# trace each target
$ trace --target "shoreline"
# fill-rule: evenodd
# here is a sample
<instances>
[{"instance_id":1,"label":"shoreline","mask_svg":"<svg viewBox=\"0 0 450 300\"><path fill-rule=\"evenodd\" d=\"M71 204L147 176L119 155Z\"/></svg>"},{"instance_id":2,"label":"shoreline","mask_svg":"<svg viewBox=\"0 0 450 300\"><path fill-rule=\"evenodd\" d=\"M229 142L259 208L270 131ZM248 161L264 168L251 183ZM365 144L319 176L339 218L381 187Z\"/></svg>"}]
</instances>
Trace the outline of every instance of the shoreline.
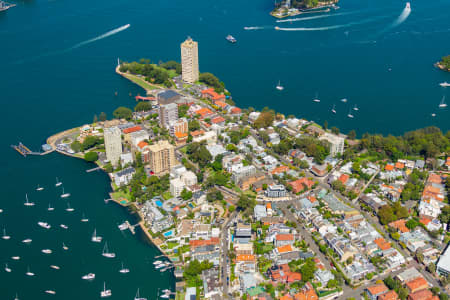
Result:
<instances>
[{"instance_id":1,"label":"shoreline","mask_svg":"<svg viewBox=\"0 0 450 300\"><path fill-rule=\"evenodd\" d=\"M92 162L95 164L104 172L108 175L109 181L112 191L108 193L112 201L122 207L132 206L139 216L139 220L138 224L142 231L150 242L160 251L161 255L165 256L171 263L174 263L168 254L164 252L149 232L145 224L144 217L141 212L138 206L133 202L127 201L126 205L122 203L117 199L114 199L113 195L114 191L113 180L109 174L105 172L104 168L97 162ZM74 155L60 150L56 148L55 142L62 137L70 133L72 133L81 127L76 127L74 128L68 129L61 132L55 134L51 136L46 139L48 146L49 144L52 148L51 152L57 152L60 154L70 157L79 159L84 160L84 158L79 156ZM175 276L172 274L173 278Z\"/></svg>"},{"instance_id":2,"label":"shoreline","mask_svg":"<svg viewBox=\"0 0 450 300\"><path fill-rule=\"evenodd\" d=\"M441 62L436 62L434 65L435 67L443 71L450 72L450 68L447 68L442 65Z\"/></svg>"}]
</instances>

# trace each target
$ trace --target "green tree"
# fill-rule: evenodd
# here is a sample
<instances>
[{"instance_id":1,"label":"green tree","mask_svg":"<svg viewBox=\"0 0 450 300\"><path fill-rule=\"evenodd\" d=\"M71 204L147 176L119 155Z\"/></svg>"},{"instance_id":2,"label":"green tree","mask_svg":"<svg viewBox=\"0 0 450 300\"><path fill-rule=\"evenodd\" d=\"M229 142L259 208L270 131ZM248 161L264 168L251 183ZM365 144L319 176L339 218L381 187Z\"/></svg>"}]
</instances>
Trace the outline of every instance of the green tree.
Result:
<instances>
[{"instance_id":1,"label":"green tree","mask_svg":"<svg viewBox=\"0 0 450 300\"><path fill-rule=\"evenodd\" d=\"M315 263L312 258L307 258L305 263L300 267L300 272L302 275L302 281L306 282L309 281L314 278L314 273L316 270L317 269Z\"/></svg>"},{"instance_id":2,"label":"green tree","mask_svg":"<svg viewBox=\"0 0 450 300\"><path fill-rule=\"evenodd\" d=\"M262 112L261 112L259 116L255 121L253 125L257 128L265 128L271 126L273 122L275 117L275 112L272 110L268 110L270 111Z\"/></svg>"},{"instance_id":3,"label":"green tree","mask_svg":"<svg viewBox=\"0 0 450 300\"><path fill-rule=\"evenodd\" d=\"M238 208L239 208L244 211L249 210L249 211L253 210L256 204L256 200L252 198L247 195L243 194L242 193L237 203Z\"/></svg>"},{"instance_id":4,"label":"green tree","mask_svg":"<svg viewBox=\"0 0 450 300\"><path fill-rule=\"evenodd\" d=\"M103 122L107 120L107 116L106 113L102 112L101 112L99 116L99 120Z\"/></svg>"},{"instance_id":5,"label":"green tree","mask_svg":"<svg viewBox=\"0 0 450 300\"><path fill-rule=\"evenodd\" d=\"M331 127L331 132L334 134L339 135L340 131L339 128L335 127Z\"/></svg>"},{"instance_id":6,"label":"green tree","mask_svg":"<svg viewBox=\"0 0 450 300\"><path fill-rule=\"evenodd\" d=\"M98 122L98 118L96 114L95 114L93 118L93 122L94 124Z\"/></svg>"},{"instance_id":7,"label":"green tree","mask_svg":"<svg viewBox=\"0 0 450 300\"><path fill-rule=\"evenodd\" d=\"M81 150L84 151L91 148L95 146L101 142L99 138L94 136L87 136L84 140L82 144Z\"/></svg>"},{"instance_id":8,"label":"green tree","mask_svg":"<svg viewBox=\"0 0 450 300\"><path fill-rule=\"evenodd\" d=\"M150 102L144 101L140 101L142 102L138 102L134 109L136 112L143 111L150 111L152 108L152 106Z\"/></svg>"},{"instance_id":9,"label":"green tree","mask_svg":"<svg viewBox=\"0 0 450 300\"><path fill-rule=\"evenodd\" d=\"M392 208L390 205L385 205L379 209L378 214L380 221L383 225L385 225L391 222L396 220L396 217Z\"/></svg>"},{"instance_id":10,"label":"green tree","mask_svg":"<svg viewBox=\"0 0 450 300\"><path fill-rule=\"evenodd\" d=\"M113 116L117 119L123 119L130 120L132 117L132 113L131 109L130 109L126 107L119 107L113 112Z\"/></svg>"},{"instance_id":11,"label":"green tree","mask_svg":"<svg viewBox=\"0 0 450 300\"><path fill-rule=\"evenodd\" d=\"M192 120L188 123L188 127L189 131L193 131L198 130L200 129L200 125L198 121L196 120Z\"/></svg>"},{"instance_id":12,"label":"green tree","mask_svg":"<svg viewBox=\"0 0 450 300\"><path fill-rule=\"evenodd\" d=\"M75 152L80 152L82 148L82 144L78 141L75 141L71 143L71 149Z\"/></svg>"},{"instance_id":13,"label":"green tree","mask_svg":"<svg viewBox=\"0 0 450 300\"><path fill-rule=\"evenodd\" d=\"M89 162L93 162L98 160L98 154L96 152L90 151L91 152L87 152L84 156L84 159Z\"/></svg>"},{"instance_id":14,"label":"green tree","mask_svg":"<svg viewBox=\"0 0 450 300\"><path fill-rule=\"evenodd\" d=\"M205 72L207 73L201 73L199 77L199 81L206 84L206 85L214 87L215 90L219 92L223 92L224 90L224 83L222 82L216 77L211 73Z\"/></svg>"},{"instance_id":15,"label":"green tree","mask_svg":"<svg viewBox=\"0 0 450 300\"><path fill-rule=\"evenodd\" d=\"M192 198L192 191L190 191L185 188L184 188L180 195L183 200L188 200Z\"/></svg>"},{"instance_id":16,"label":"green tree","mask_svg":"<svg viewBox=\"0 0 450 300\"><path fill-rule=\"evenodd\" d=\"M351 130L348 134L348 138L352 140L354 140L356 138L356 134L355 130Z\"/></svg>"}]
</instances>

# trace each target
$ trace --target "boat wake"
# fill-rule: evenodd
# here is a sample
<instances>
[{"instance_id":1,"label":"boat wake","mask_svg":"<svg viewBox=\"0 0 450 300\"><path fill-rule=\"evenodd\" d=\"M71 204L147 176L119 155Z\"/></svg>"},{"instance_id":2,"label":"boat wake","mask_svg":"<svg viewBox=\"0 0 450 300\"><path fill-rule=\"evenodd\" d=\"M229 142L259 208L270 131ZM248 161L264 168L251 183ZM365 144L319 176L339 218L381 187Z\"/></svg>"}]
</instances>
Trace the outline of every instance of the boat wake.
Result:
<instances>
[{"instance_id":1,"label":"boat wake","mask_svg":"<svg viewBox=\"0 0 450 300\"><path fill-rule=\"evenodd\" d=\"M131 24L127 24L125 25L107 32L97 37L81 42L72 47L68 49L67 50L67 51L75 49L94 42L108 37L116 34L129 28Z\"/></svg>"},{"instance_id":2,"label":"boat wake","mask_svg":"<svg viewBox=\"0 0 450 300\"><path fill-rule=\"evenodd\" d=\"M406 21L406 20L409 16L411 12L411 8L408 2L402 12L394 22L381 31L378 35L380 35L400 25L404 22Z\"/></svg>"},{"instance_id":3,"label":"boat wake","mask_svg":"<svg viewBox=\"0 0 450 300\"><path fill-rule=\"evenodd\" d=\"M261 30L265 28L262 26L255 26L253 27L244 27L244 30Z\"/></svg>"},{"instance_id":4,"label":"boat wake","mask_svg":"<svg viewBox=\"0 0 450 300\"><path fill-rule=\"evenodd\" d=\"M321 27L307 27L293 28L279 27L275 27L276 30L285 31L323 31L336 29L350 27L356 25L373 22L377 20L382 18L386 18L386 16L380 16L382 17L377 17L358 22L352 22L345 24L340 25L336 25Z\"/></svg>"},{"instance_id":5,"label":"boat wake","mask_svg":"<svg viewBox=\"0 0 450 300\"><path fill-rule=\"evenodd\" d=\"M323 15L307 17L296 18L279 20L275 21L278 23L293 22L308 20L318 19L327 18L331 17L336 16L348 15L357 13L359 12L350 12L346 13L340 13L328 15Z\"/></svg>"}]
</instances>

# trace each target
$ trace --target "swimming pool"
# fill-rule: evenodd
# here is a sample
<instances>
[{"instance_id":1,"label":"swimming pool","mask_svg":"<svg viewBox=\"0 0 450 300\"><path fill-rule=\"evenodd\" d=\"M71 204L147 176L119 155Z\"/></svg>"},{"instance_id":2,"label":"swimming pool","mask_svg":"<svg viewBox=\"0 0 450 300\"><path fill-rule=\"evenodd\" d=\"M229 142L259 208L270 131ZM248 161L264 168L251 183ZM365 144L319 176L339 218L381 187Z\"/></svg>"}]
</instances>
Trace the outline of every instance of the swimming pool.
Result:
<instances>
[{"instance_id":1,"label":"swimming pool","mask_svg":"<svg viewBox=\"0 0 450 300\"><path fill-rule=\"evenodd\" d=\"M171 231L168 231L164 233L163 234L164 237L168 237L173 236L173 230L169 230Z\"/></svg>"},{"instance_id":2,"label":"swimming pool","mask_svg":"<svg viewBox=\"0 0 450 300\"><path fill-rule=\"evenodd\" d=\"M162 203L160 200L156 200L158 201L155 201L155 203L158 207L162 207L163 204Z\"/></svg>"}]
</instances>

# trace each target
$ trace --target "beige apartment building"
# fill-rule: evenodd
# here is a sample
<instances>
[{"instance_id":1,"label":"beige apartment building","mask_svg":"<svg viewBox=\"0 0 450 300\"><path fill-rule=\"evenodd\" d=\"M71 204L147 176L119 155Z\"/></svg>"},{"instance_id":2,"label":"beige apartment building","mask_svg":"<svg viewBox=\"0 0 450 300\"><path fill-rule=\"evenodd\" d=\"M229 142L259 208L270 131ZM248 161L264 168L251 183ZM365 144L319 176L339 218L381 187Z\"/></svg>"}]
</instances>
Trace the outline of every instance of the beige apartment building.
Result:
<instances>
[{"instance_id":1,"label":"beige apartment building","mask_svg":"<svg viewBox=\"0 0 450 300\"><path fill-rule=\"evenodd\" d=\"M175 155L175 147L166 140L162 140L153 145L148 146L148 160L149 166L156 176L164 175L169 172L174 166L178 164Z\"/></svg>"},{"instance_id":2,"label":"beige apartment building","mask_svg":"<svg viewBox=\"0 0 450 300\"><path fill-rule=\"evenodd\" d=\"M181 45L181 52L182 74L182 81L189 83L195 83L199 78L199 74L198 51L198 43L194 41L189 37Z\"/></svg>"}]
</instances>

